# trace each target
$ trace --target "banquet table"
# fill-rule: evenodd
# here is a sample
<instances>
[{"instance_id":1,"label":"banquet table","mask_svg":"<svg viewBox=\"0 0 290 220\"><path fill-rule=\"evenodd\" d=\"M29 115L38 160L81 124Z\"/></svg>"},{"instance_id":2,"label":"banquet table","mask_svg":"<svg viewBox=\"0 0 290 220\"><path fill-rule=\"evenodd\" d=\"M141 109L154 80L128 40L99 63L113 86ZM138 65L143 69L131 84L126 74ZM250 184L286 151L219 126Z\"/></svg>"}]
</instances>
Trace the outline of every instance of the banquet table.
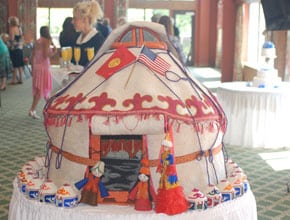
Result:
<instances>
[{"instance_id":1,"label":"banquet table","mask_svg":"<svg viewBox=\"0 0 290 220\"><path fill-rule=\"evenodd\" d=\"M217 90L217 98L226 115L228 124L224 139L224 143L234 146L273 148L289 147L290 145L289 131L290 119L290 83L286 82L281 83L279 86L270 88L262 88L252 87L249 82L244 82L239 81L235 82L227 82L220 85Z\"/></svg>"},{"instance_id":2,"label":"banquet table","mask_svg":"<svg viewBox=\"0 0 290 220\"><path fill-rule=\"evenodd\" d=\"M97 206L92 206L81 204L73 208L62 208L32 200L27 199L25 195L18 190L16 179L13 184L13 192L9 207L9 213L8 220L47 220L51 219L72 220L116 220L114 219L123 220L163 220L167 219L174 220L232 220L257 220L257 211L255 197L250 189L242 196L203 211L189 211L179 214L171 216L162 213L157 214L153 211L138 211L134 210L134 206L124 205L108 205L100 204Z\"/></svg>"},{"instance_id":3,"label":"banquet table","mask_svg":"<svg viewBox=\"0 0 290 220\"><path fill-rule=\"evenodd\" d=\"M62 88L68 84L70 82L82 71L83 67L81 66L71 65L70 68L64 68L56 65L52 65L50 69L51 69L51 73L52 77L56 83L56 89Z\"/></svg>"}]
</instances>

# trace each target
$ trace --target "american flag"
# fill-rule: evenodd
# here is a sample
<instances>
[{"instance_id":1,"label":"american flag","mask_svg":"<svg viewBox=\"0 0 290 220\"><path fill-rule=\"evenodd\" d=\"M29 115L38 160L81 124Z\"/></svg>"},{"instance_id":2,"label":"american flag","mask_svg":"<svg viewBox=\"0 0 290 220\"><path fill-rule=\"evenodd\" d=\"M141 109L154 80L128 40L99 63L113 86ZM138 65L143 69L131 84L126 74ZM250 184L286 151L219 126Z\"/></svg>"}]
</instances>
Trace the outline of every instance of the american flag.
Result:
<instances>
[{"instance_id":1,"label":"american flag","mask_svg":"<svg viewBox=\"0 0 290 220\"><path fill-rule=\"evenodd\" d=\"M170 64L151 50L145 46L143 46L143 47L138 58L138 60L144 64L150 69L162 75L165 75L166 71L168 71L170 67Z\"/></svg>"}]
</instances>

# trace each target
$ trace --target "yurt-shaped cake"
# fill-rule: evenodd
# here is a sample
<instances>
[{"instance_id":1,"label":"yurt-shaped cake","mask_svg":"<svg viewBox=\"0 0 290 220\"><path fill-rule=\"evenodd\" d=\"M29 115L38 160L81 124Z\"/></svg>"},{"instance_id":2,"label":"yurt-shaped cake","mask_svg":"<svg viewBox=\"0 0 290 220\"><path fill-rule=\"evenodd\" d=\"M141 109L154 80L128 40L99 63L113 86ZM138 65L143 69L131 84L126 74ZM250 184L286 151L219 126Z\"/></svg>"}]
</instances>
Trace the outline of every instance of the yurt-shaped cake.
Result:
<instances>
[{"instance_id":1,"label":"yurt-shaped cake","mask_svg":"<svg viewBox=\"0 0 290 220\"><path fill-rule=\"evenodd\" d=\"M102 182L110 195L99 202L106 202L127 203L128 194L137 179L142 160L147 159L153 188L157 191L161 174L157 172L161 162L164 150L162 146L169 143L174 161L174 171L185 195L189 194L193 188L204 189L211 184L216 184L221 180L226 178L224 151L222 141L226 126L225 116L214 95L198 81L191 76L189 72L181 63L174 47L169 41L163 26L149 22L133 22L124 25L112 32L92 61L74 80L52 97L44 108L45 124L49 140L47 146L46 165L48 169L47 177L52 180L59 187L65 184L73 184L82 180L88 171L92 167L99 161L103 161L105 165Z\"/></svg>"}]
</instances>

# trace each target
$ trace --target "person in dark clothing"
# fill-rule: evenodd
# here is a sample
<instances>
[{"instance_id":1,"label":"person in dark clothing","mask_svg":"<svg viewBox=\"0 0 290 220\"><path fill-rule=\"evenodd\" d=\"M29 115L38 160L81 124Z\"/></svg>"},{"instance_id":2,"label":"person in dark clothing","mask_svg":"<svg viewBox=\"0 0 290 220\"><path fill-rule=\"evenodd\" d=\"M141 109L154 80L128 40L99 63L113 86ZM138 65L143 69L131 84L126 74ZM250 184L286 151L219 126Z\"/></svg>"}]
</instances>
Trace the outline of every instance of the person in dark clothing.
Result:
<instances>
[{"instance_id":1,"label":"person in dark clothing","mask_svg":"<svg viewBox=\"0 0 290 220\"><path fill-rule=\"evenodd\" d=\"M68 17L64 20L63 25L63 30L60 32L59 41L61 47L72 47L74 46L77 39L80 33L78 33L75 29L73 24L72 23L72 17Z\"/></svg>"},{"instance_id":2,"label":"person in dark clothing","mask_svg":"<svg viewBox=\"0 0 290 220\"><path fill-rule=\"evenodd\" d=\"M103 24L108 30L108 34L110 34L112 32L112 28L110 24L110 19L107 17L103 19Z\"/></svg>"},{"instance_id":3,"label":"person in dark clothing","mask_svg":"<svg viewBox=\"0 0 290 220\"><path fill-rule=\"evenodd\" d=\"M8 18L9 28L9 38L10 36L9 43L10 47L9 48L10 52L10 56L13 66L13 74L12 81L9 83L13 85L19 84L22 84L22 78L24 65L23 52L23 42L24 42L22 30L20 26L19 20L18 17L12 16ZM18 80L17 77L17 73L18 75Z\"/></svg>"},{"instance_id":4,"label":"person in dark clothing","mask_svg":"<svg viewBox=\"0 0 290 220\"><path fill-rule=\"evenodd\" d=\"M103 37L106 38L107 38L108 34L109 36L109 31L107 27L102 23L102 20L98 20L96 27L97 30L102 33Z\"/></svg>"}]
</instances>

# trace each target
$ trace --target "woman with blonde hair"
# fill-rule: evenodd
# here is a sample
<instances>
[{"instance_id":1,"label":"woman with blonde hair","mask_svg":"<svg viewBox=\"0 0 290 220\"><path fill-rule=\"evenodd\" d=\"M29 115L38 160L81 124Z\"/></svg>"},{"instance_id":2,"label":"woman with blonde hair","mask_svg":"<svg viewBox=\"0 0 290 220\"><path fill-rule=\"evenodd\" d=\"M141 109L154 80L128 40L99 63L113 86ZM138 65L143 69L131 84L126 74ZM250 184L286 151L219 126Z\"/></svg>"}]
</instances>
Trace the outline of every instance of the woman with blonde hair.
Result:
<instances>
[{"instance_id":1,"label":"woman with blonde hair","mask_svg":"<svg viewBox=\"0 0 290 220\"><path fill-rule=\"evenodd\" d=\"M95 27L97 20L103 18L103 12L98 2L92 0L90 1L86 1L78 2L75 6L73 10L73 23L76 30L80 32L80 34L76 42L75 46L80 47L81 51L81 57L78 65L86 66L88 64L89 60L86 52L87 48L94 48L95 55L99 49L102 45L104 41L104 37Z\"/></svg>"},{"instance_id":2,"label":"woman with blonde hair","mask_svg":"<svg viewBox=\"0 0 290 220\"><path fill-rule=\"evenodd\" d=\"M9 26L9 32L10 40L9 38L10 52L11 59L13 66L13 76L12 81L10 84L14 85L20 83L21 85L22 81L22 78L24 65L23 54L23 40L22 31L19 23L19 19L15 16L11 16L8 20ZM19 74L18 77L18 81L17 78L17 73Z\"/></svg>"}]
</instances>

